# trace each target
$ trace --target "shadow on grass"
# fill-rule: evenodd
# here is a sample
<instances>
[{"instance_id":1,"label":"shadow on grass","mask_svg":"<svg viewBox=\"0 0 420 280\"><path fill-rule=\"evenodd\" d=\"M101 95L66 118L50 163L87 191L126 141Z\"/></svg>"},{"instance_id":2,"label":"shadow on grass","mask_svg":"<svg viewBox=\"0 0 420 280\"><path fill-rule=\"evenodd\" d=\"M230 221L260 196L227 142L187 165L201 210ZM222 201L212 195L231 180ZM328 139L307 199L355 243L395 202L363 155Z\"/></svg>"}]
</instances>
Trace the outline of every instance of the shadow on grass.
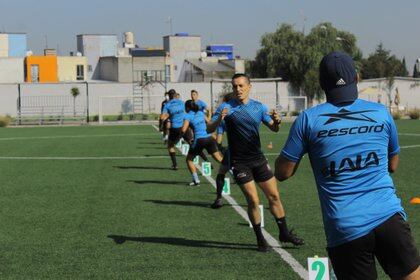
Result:
<instances>
[{"instance_id":1,"label":"shadow on grass","mask_svg":"<svg viewBox=\"0 0 420 280\"><path fill-rule=\"evenodd\" d=\"M137 147L137 149L150 150L148 149L157 150L167 150L167 147L149 146L145 145L143 146Z\"/></svg>"},{"instance_id":2,"label":"shadow on grass","mask_svg":"<svg viewBox=\"0 0 420 280\"><path fill-rule=\"evenodd\" d=\"M170 200L172 201L156 200L143 200L146 202L151 202L157 204L170 205L189 206L201 207L206 208L210 208L210 203L208 202L202 202L184 201L178 201Z\"/></svg>"},{"instance_id":3,"label":"shadow on grass","mask_svg":"<svg viewBox=\"0 0 420 280\"><path fill-rule=\"evenodd\" d=\"M199 240L193 240L184 238L170 237L134 237L118 235L108 235L107 237L112 239L117 244L122 244L128 241L144 243L151 243L166 244L170 245L190 247L207 248L229 249L238 250L249 250L256 251L256 244L250 244L232 243L215 241Z\"/></svg>"},{"instance_id":4,"label":"shadow on grass","mask_svg":"<svg viewBox=\"0 0 420 280\"><path fill-rule=\"evenodd\" d=\"M170 170L173 168L168 167L164 167L146 166L113 166L113 168L124 169L133 169L150 170Z\"/></svg>"},{"instance_id":5,"label":"shadow on grass","mask_svg":"<svg viewBox=\"0 0 420 280\"><path fill-rule=\"evenodd\" d=\"M169 185L174 185L183 186L187 187L187 182L185 181L173 181L155 180L127 180L127 182L130 182L135 183L141 185L152 184Z\"/></svg>"}]
</instances>

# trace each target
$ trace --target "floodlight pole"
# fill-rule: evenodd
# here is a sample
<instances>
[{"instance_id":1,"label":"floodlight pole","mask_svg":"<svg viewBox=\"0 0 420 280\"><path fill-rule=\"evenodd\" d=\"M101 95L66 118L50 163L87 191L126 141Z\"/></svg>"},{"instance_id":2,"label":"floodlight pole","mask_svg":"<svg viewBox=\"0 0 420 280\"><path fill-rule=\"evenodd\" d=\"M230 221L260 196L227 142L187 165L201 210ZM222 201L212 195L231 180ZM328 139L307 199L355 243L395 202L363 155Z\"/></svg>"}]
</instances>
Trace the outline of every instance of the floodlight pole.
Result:
<instances>
[{"instance_id":1,"label":"floodlight pole","mask_svg":"<svg viewBox=\"0 0 420 280\"><path fill-rule=\"evenodd\" d=\"M22 84L18 83L18 103L17 101L18 111L19 125L21 125L21 85Z\"/></svg>"},{"instance_id":2,"label":"floodlight pole","mask_svg":"<svg viewBox=\"0 0 420 280\"><path fill-rule=\"evenodd\" d=\"M89 125L89 86L87 81L85 82L86 88L86 112L87 122Z\"/></svg>"},{"instance_id":3,"label":"floodlight pole","mask_svg":"<svg viewBox=\"0 0 420 280\"><path fill-rule=\"evenodd\" d=\"M213 95L213 78L210 82L210 88L211 86L210 90L211 106L211 114L215 113L214 112L214 107L213 102L214 104Z\"/></svg>"}]
</instances>

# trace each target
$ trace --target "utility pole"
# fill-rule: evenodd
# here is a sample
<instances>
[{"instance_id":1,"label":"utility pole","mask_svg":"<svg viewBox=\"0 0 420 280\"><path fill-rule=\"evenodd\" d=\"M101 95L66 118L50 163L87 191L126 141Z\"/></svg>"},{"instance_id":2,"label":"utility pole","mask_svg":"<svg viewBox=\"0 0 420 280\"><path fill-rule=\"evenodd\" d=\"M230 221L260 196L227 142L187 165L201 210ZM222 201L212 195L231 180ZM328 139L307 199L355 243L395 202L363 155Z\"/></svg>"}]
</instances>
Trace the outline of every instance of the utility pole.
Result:
<instances>
[{"instance_id":1,"label":"utility pole","mask_svg":"<svg viewBox=\"0 0 420 280\"><path fill-rule=\"evenodd\" d=\"M166 23L170 24L169 25L169 29L170 31L169 35L172 35L173 33L172 26L173 20L171 16L170 15L166 21Z\"/></svg>"}]
</instances>

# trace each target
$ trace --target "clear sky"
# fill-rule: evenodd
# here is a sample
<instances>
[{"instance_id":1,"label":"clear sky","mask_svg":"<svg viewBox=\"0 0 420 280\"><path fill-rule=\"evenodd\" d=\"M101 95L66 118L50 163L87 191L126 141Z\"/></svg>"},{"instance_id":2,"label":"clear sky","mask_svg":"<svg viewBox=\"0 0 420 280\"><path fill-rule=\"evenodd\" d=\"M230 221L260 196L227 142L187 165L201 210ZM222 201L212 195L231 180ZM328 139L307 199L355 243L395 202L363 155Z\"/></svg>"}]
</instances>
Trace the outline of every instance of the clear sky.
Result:
<instances>
[{"instance_id":1,"label":"clear sky","mask_svg":"<svg viewBox=\"0 0 420 280\"><path fill-rule=\"evenodd\" d=\"M28 47L36 53L41 53L45 45L45 35L50 48L58 48L61 56L76 48L76 35L87 33L117 34L120 42L122 32L133 31L136 43L143 47L151 46L162 47L162 37L169 34L170 30L167 18L172 17L173 33L184 32L202 36L203 48L210 43L231 43L235 45L235 54L247 58L253 58L260 45L260 38L264 33L274 31L279 24L284 23L294 24L297 29L302 30L305 17L306 19L305 29L307 33L314 25L324 21L330 22L338 28L354 33L358 39L358 45L366 56L374 51L379 42L383 42L384 46L400 58L406 56L407 68L411 72L416 59L420 57L420 0L397 1L393 0L355 0L351 1L331 0L234 0L149 0L117 0L112 1L102 0L0 0L0 30L8 32L24 32L28 34Z\"/></svg>"}]
</instances>

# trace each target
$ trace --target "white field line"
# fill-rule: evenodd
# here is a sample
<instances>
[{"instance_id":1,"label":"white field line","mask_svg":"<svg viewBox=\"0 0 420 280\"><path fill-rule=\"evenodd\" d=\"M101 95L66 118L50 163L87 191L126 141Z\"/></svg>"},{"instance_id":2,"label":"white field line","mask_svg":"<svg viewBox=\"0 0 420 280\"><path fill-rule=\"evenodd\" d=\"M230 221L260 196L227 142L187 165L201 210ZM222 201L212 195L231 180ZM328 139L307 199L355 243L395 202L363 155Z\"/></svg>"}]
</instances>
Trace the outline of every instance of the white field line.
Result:
<instances>
[{"instance_id":1,"label":"white field line","mask_svg":"<svg viewBox=\"0 0 420 280\"><path fill-rule=\"evenodd\" d=\"M100 157L33 157L5 156L0 156L0 160L120 160L141 159L154 159L167 158L167 155L163 156L133 156L123 157L125 156L117 157L108 156Z\"/></svg>"},{"instance_id":2,"label":"white field line","mask_svg":"<svg viewBox=\"0 0 420 280\"><path fill-rule=\"evenodd\" d=\"M403 146L399 148L404 149L415 148L420 147L420 145L411 145L407 146Z\"/></svg>"},{"instance_id":3,"label":"white field line","mask_svg":"<svg viewBox=\"0 0 420 280\"><path fill-rule=\"evenodd\" d=\"M118 137L139 136L146 136L151 134L149 133L131 133L127 134L108 134L86 135L67 135L49 136L45 136L23 137L11 137L1 138L0 136L0 141L26 140L47 139L55 139L76 138L88 138L109 137ZM399 133L399 135L404 136L415 136L420 137L420 134L408 133ZM280 131L276 133L279 134L289 134L289 132L284 131ZM273 132L262 132L259 134L273 134Z\"/></svg>"},{"instance_id":4,"label":"white field line","mask_svg":"<svg viewBox=\"0 0 420 280\"><path fill-rule=\"evenodd\" d=\"M131 134L108 134L88 135L68 135L50 136L46 136L26 137L16 137L0 138L0 141L21 140L45 139L51 139L72 138L86 138L107 137L115 137L136 136L143 136L150 135L150 133L133 133Z\"/></svg>"},{"instance_id":5,"label":"white field line","mask_svg":"<svg viewBox=\"0 0 420 280\"><path fill-rule=\"evenodd\" d=\"M279 254L282 259L303 279L308 279L308 271L295 259L293 257L290 253L285 250L281 248L281 246L277 240L272 236L264 229L262 229L267 241L274 251ZM224 195L224 197L235 210L245 221L249 221L247 212L238 204L234 198L229 195ZM216 189L216 184L215 180L211 177L204 176L211 184ZM202 173L201 166L197 165L197 167ZM154 125L153 126L158 132L158 128Z\"/></svg>"}]
</instances>

